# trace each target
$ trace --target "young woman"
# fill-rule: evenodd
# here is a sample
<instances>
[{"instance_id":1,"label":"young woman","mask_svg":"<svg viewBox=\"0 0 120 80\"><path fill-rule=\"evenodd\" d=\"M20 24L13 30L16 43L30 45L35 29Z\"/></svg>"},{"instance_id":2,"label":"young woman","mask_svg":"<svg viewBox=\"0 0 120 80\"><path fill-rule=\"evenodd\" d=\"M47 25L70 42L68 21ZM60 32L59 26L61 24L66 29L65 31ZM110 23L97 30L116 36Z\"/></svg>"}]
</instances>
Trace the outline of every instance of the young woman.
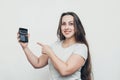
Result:
<instances>
[{"instance_id":1,"label":"young woman","mask_svg":"<svg viewBox=\"0 0 120 80\"><path fill-rule=\"evenodd\" d=\"M61 16L58 28L57 33L59 40L57 41L53 44L51 46L38 43L38 45L42 46L42 55L39 57L35 56L32 51L28 48L28 43L24 43L20 42L21 46L22 46L23 50L25 53L28 60L32 65L33 67L37 68L41 68L47 65L47 64L49 65L50 75L50 80L92 80L91 77L91 64L89 48L85 35L85 32L80 20L78 16L73 12L65 12L67 13L63 13ZM19 41L19 38L18 39Z\"/></svg>"}]
</instances>

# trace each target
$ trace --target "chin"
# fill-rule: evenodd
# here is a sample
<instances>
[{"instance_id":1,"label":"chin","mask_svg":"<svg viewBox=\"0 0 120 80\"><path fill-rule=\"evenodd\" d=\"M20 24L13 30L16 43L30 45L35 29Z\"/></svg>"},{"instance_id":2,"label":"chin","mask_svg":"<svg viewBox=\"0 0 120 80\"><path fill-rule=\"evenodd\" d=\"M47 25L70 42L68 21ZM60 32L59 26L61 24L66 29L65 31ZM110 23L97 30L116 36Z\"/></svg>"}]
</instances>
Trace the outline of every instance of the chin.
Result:
<instances>
[{"instance_id":1,"label":"chin","mask_svg":"<svg viewBox=\"0 0 120 80\"><path fill-rule=\"evenodd\" d=\"M67 34L69 35L64 34L65 38L68 39L73 37L75 35L71 34Z\"/></svg>"},{"instance_id":2,"label":"chin","mask_svg":"<svg viewBox=\"0 0 120 80\"><path fill-rule=\"evenodd\" d=\"M65 36L66 40L67 39L73 38L70 36Z\"/></svg>"}]
</instances>

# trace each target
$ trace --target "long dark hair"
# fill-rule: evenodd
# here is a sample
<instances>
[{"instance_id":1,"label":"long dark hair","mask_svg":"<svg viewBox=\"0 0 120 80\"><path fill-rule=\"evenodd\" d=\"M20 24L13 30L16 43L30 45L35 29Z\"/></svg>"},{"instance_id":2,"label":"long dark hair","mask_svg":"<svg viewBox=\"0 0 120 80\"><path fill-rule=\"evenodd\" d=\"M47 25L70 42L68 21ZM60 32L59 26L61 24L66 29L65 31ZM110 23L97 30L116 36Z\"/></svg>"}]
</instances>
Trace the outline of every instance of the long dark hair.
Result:
<instances>
[{"instance_id":1,"label":"long dark hair","mask_svg":"<svg viewBox=\"0 0 120 80\"><path fill-rule=\"evenodd\" d=\"M85 36L86 34L82 24L78 16L73 12L68 12L64 13L61 15L58 28L57 33L58 38L62 41L63 40L65 40L65 38L61 31L61 27L62 21L63 16L68 15L69 15L73 16L74 20L75 34L75 38L76 42L85 44L87 46L88 50L88 58L87 58L85 63L81 70L81 79L84 80L92 80L91 77L91 61L89 49L89 46Z\"/></svg>"}]
</instances>

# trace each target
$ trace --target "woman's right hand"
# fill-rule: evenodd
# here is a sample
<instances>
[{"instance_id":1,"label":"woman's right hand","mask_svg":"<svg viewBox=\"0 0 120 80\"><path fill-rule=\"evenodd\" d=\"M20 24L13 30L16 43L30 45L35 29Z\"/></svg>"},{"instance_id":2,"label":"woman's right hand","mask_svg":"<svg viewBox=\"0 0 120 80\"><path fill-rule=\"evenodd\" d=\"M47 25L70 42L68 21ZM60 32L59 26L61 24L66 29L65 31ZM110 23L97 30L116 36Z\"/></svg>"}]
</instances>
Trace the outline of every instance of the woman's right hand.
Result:
<instances>
[{"instance_id":1,"label":"woman's right hand","mask_svg":"<svg viewBox=\"0 0 120 80\"><path fill-rule=\"evenodd\" d=\"M28 41L27 43L21 42L20 43L19 33L17 33L17 37L18 41L23 49L27 48L28 44ZM28 37L29 39L29 35L28 33Z\"/></svg>"}]
</instances>

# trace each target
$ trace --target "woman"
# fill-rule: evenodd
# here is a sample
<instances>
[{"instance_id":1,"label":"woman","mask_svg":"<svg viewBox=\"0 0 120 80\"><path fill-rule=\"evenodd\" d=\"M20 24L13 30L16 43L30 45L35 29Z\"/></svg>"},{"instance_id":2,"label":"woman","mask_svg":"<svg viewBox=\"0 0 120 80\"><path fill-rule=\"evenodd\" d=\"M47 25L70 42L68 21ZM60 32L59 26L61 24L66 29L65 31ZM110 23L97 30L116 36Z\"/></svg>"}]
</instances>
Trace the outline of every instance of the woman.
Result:
<instances>
[{"instance_id":1,"label":"woman","mask_svg":"<svg viewBox=\"0 0 120 80\"><path fill-rule=\"evenodd\" d=\"M47 64L49 65L50 75L50 80L91 80L91 62L90 58L89 47L87 41L85 37L85 32L80 20L78 16L73 12L65 12L67 13L63 13L61 16L58 28L57 33L59 40L55 42L55 43L50 46L39 43L37 44L41 46L42 46L42 55L39 57L35 56L28 47L28 43L24 43L20 42L21 46L22 46L23 50L25 53L28 60L32 65L33 67L37 68L41 68L47 65Z\"/></svg>"}]
</instances>

